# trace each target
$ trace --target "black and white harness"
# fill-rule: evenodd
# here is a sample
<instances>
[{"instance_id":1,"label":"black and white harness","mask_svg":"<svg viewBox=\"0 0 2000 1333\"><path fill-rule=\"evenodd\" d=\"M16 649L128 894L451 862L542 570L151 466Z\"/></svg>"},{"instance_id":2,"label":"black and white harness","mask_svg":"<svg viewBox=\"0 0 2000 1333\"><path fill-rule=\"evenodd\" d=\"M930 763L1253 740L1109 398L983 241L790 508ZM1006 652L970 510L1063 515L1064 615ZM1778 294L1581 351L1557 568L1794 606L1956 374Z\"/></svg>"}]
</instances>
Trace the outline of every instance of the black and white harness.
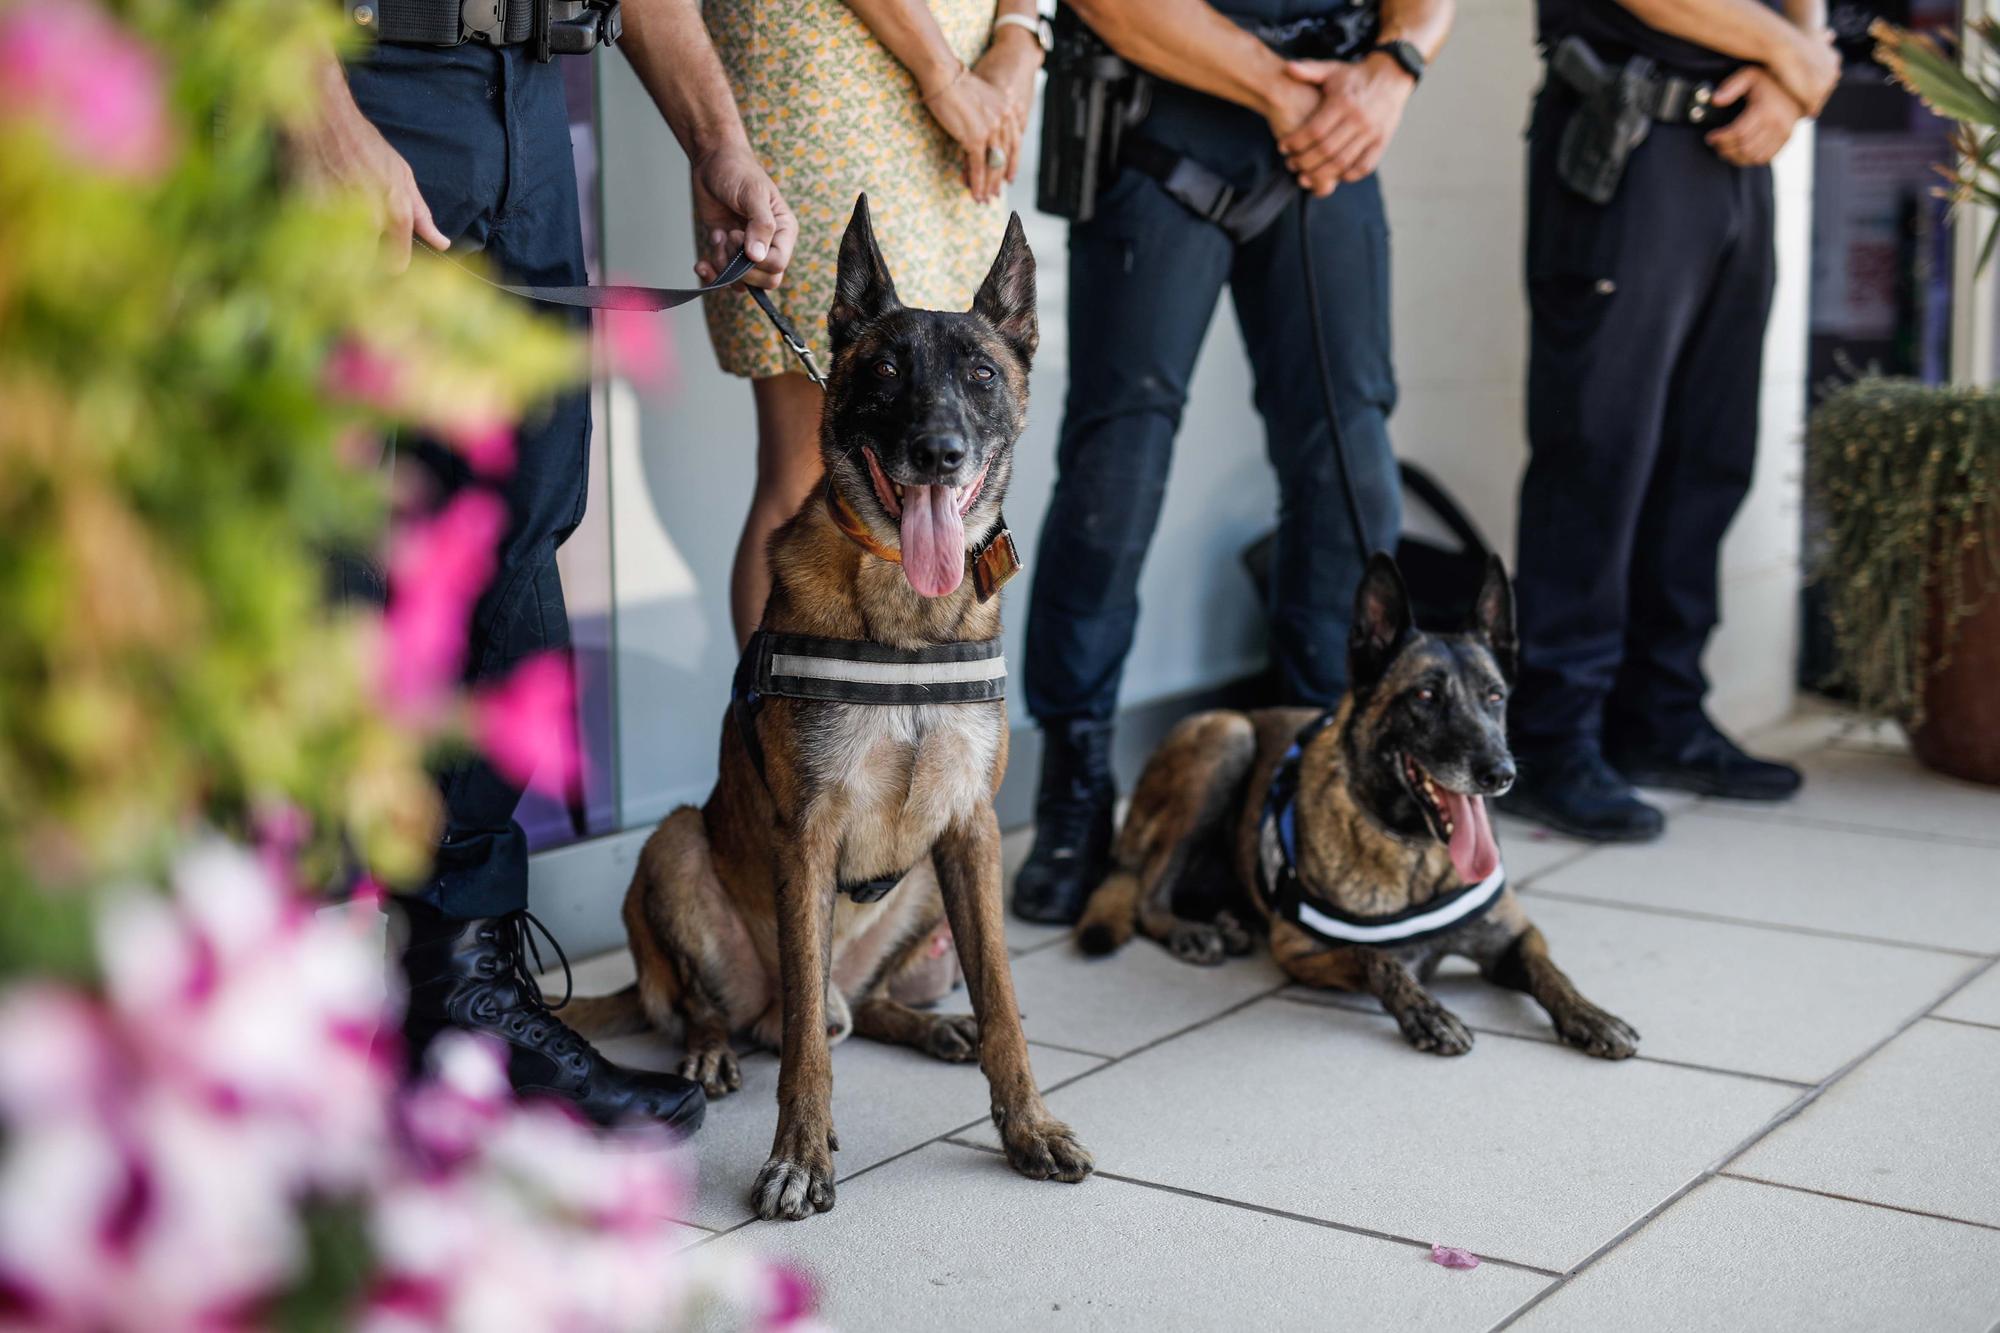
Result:
<instances>
[{"instance_id":1,"label":"black and white harness","mask_svg":"<svg viewBox=\"0 0 2000 1333\"><path fill-rule=\"evenodd\" d=\"M754 723L765 697L777 697L872 706L905 706L986 703L1005 700L1006 673L1000 638L957 642L903 650L867 640L849 640L761 631L753 633L739 661L732 688L731 715L758 776L767 783L765 754ZM905 877L907 871L859 883L839 885L839 890L861 904L879 901Z\"/></svg>"},{"instance_id":2,"label":"black and white harness","mask_svg":"<svg viewBox=\"0 0 2000 1333\"><path fill-rule=\"evenodd\" d=\"M1300 730L1273 775L1260 821L1258 844L1258 891L1274 914L1327 943L1348 945L1397 946L1428 940L1476 919L1496 902L1505 886L1504 868L1497 868L1484 880L1393 914L1365 916L1350 913L1309 891L1297 870L1296 814L1302 752L1336 717L1329 710Z\"/></svg>"}]
</instances>

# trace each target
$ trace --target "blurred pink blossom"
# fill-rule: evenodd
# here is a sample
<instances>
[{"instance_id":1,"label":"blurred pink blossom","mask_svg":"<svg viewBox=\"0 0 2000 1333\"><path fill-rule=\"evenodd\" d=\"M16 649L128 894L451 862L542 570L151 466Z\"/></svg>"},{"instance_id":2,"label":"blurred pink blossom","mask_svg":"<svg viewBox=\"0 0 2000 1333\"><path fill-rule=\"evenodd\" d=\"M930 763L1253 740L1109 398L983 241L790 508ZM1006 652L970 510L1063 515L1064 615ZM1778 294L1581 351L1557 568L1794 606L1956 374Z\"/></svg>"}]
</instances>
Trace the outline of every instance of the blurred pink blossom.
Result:
<instances>
[{"instance_id":1,"label":"blurred pink blossom","mask_svg":"<svg viewBox=\"0 0 2000 1333\"><path fill-rule=\"evenodd\" d=\"M462 423L445 432L446 441L462 456L475 474L489 480L502 480L512 473L516 462L516 442L513 426L502 419Z\"/></svg>"},{"instance_id":2,"label":"blurred pink blossom","mask_svg":"<svg viewBox=\"0 0 2000 1333\"><path fill-rule=\"evenodd\" d=\"M75 158L117 176L152 177L166 168L172 152L172 137L166 117L161 70L149 48L97 8L78 0L55 0L45 4L15 4L0 10L0 115L34 115Z\"/></svg>"},{"instance_id":3,"label":"blurred pink blossom","mask_svg":"<svg viewBox=\"0 0 2000 1333\"><path fill-rule=\"evenodd\" d=\"M671 390L679 381L678 359L669 324L662 314L642 311L606 310L602 313L604 346L608 375L629 380L639 388L653 392Z\"/></svg>"},{"instance_id":4,"label":"blurred pink blossom","mask_svg":"<svg viewBox=\"0 0 2000 1333\"><path fill-rule=\"evenodd\" d=\"M476 741L504 777L561 799L581 777L582 758L577 736L574 681L567 654L555 649L523 660L505 680L482 689L474 696Z\"/></svg>"},{"instance_id":5,"label":"blurred pink blossom","mask_svg":"<svg viewBox=\"0 0 2000 1333\"><path fill-rule=\"evenodd\" d=\"M393 357L359 338L343 338L328 354L321 375L326 392L337 399L362 405L387 413L394 413L401 407L400 390L404 382L401 368Z\"/></svg>"},{"instance_id":6,"label":"blurred pink blossom","mask_svg":"<svg viewBox=\"0 0 2000 1333\"><path fill-rule=\"evenodd\" d=\"M562 1106L513 1099L500 1046L468 1035L446 1036L431 1049L430 1075L399 1094L391 1072L367 1058L366 1028L395 1019L384 997L380 946L369 923L351 913L315 912L264 873L255 854L211 840L180 858L165 896L137 889L108 900L100 914L98 959L105 995L31 981L0 993L0 1325L13 1329L162 1333L259 1328L272 1300L298 1286L310 1255L303 1217L316 1200L355 1205L373 1246L340 1259L366 1265L358 1308L311 1311L321 1324L393 1333L512 1328L633 1332L685 1325L696 1298L719 1300L750 1327L811 1329L804 1281L739 1249L687 1252L673 1217L687 1211L683 1160L657 1125L602 1139Z\"/></svg>"},{"instance_id":7,"label":"blurred pink blossom","mask_svg":"<svg viewBox=\"0 0 2000 1333\"><path fill-rule=\"evenodd\" d=\"M384 617L385 639L381 681L384 700L397 715L409 718L435 706L462 673L472 610L492 577L508 516L504 502L488 490L469 488L460 492L434 517L410 522L393 535L389 559L389 598Z\"/></svg>"}]
</instances>

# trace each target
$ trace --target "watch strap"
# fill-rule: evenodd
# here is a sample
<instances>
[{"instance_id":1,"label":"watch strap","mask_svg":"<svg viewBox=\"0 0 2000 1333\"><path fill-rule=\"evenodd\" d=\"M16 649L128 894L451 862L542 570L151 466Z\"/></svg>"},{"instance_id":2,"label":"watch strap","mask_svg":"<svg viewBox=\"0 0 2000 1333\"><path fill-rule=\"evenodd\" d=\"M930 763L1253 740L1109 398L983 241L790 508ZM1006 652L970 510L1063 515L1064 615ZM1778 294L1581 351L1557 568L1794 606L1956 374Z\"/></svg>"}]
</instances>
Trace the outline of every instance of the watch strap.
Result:
<instances>
[{"instance_id":1,"label":"watch strap","mask_svg":"<svg viewBox=\"0 0 2000 1333\"><path fill-rule=\"evenodd\" d=\"M1420 49L1411 41L1400 39L1378 43L1371 53L1381 53L1389 55L1414 81L1420 83L1427 68L1427 63Z\"/></svg>"}]
</instances>

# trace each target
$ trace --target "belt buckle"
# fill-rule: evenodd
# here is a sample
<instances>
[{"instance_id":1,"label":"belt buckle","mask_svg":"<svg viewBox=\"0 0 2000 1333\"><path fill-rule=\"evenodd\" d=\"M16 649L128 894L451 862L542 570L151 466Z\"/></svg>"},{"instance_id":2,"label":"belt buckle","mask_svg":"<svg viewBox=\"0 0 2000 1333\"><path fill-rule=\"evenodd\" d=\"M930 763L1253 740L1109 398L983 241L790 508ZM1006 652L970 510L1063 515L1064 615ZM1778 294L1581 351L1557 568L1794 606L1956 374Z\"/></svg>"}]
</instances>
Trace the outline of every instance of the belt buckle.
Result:
<instances>
[{"instance_id":1,"label":"belt buckle","mask_svg":"<svg viewBox=\"0 0 2000 1333\"><path fill-rule=\"evenodd\" d=\"M1205 214L1206 220L1219 225L1236 201L1237 193L1235 187L1225 183L1220 192Z\"/></svg>"},{"instance_id":2,"label":"belt buckle","mask_svg":"<svg viewBox=\"0 0 2000 1333\"><path fill-rule=\"evenodd\" d=\"M461 21L467 37L483 40L491 44L498 44L503 40L506 14L506 0L461 0Z\"/></svg>"}]
</instances>

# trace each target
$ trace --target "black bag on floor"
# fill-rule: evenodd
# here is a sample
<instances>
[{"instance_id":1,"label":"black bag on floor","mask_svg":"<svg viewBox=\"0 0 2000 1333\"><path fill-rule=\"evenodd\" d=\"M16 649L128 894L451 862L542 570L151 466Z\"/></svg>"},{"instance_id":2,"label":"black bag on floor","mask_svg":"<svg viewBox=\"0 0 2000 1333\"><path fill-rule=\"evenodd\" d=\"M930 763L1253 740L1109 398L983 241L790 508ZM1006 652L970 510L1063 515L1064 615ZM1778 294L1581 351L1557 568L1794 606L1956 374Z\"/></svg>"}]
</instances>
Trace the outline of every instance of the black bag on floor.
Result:
<instances>
[{"instance_id":1,"label":"black bag on floor","mask_svg":"<svg viewBox=\"0 0 2000 1333\"><path fill-rule=\"evenodd\" d=\"M1406 584L1417 623L1427 630L1451 632L1462 629L1470 618L1491 548L1465 513L1434 477L1413 462L1399 462L1406 515L1414 505L1429 513L1457 544L1447 548L1407 530L1397 545L1396 558ZM1269 569L1275 534L1266 534L1244 551L1242 558L1264 605L1269 603L1270 582Z\"/></svg>"}]
</instances>

